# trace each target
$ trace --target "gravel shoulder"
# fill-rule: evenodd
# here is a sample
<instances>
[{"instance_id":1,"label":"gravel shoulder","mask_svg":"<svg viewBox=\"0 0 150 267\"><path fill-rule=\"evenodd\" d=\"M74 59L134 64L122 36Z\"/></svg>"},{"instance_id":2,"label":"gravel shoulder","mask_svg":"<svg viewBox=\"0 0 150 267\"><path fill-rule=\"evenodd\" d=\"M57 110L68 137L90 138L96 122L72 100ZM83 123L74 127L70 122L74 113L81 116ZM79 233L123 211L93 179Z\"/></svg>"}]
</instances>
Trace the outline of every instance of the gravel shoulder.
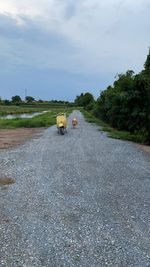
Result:
<instances>
[{"instance_id":1,"label":"gravel shoulder","mask_svg":"<svg viewBox=\"0 0 150 267\"><path fill-rule=\"evenodd\" d=\"M0 149L6 149L11 148L17 146L34 137L38 137L38 136L43 130L40 128L22 128L20 129L0 129Z\"/></svg>"},{"instance_id":2,"label":"gravel shoulder","mask_svg":"<svg viewBox=\"0 0 150 267\"><path fill-rule=\"evenodd\" d=\"M0 186L0 266L9 267L70 267L81 266L85 267L110 266L126 267L130 266L141 267L150 266L150 219L149 215L150 199L150 155L137 147L132 143L108 138L105 133L98 131L98 126L86 123L80 111L74 111L69 118L68 134L59 137L55 125L43 131L42 135L10 150L0 150L0 176L12 178L16 183ZM72 117L77 117L79 123L76 129L70 128Z\"/></svg>"}]
</instances>

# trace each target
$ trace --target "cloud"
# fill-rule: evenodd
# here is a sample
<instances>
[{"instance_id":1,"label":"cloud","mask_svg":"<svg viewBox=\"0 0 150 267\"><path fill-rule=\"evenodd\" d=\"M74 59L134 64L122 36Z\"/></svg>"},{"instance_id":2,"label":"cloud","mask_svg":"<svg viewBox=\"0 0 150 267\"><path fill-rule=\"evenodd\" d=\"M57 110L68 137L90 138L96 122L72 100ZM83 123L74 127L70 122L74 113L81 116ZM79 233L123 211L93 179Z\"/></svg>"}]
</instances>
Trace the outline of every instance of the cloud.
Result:
<instances>
[{"instance_id":1,"label":"cloud","mask_svg":"<svg viewBox=\"0 0 150 267\"><path fill-rule=\"evenodd\" d=\"M150 19L150 0L107 0L49 0L0 0L0 52L1 66L8 66L5 70L7 73L21 67L43 70L53 70L77 74L88 75L94 75L106 77L113 78L117 72L122 72L131 69L138 71L142 68L148 49L150 42Z\"/></svg>"},{"instance_id":2,"label":"cloud","mask_svg":"<svg viewBox=\"0 0 150 267\"><path fill-rule=\"evenodd\" d=\"M3 14L7 14L7 20L5 17L3 24L13 21L9 32L8 27L6 32L17 37L18 33L18 42L20 42L20 38L24 39L26 45L30 43L32 48L33 41L35 40L35 49L37 53L39 45L43 46L43 50L50 45L50 49L53 41L55 41L56 49L56 53L60 58L59 48L61 49L58 44L62 42L69 50L74 48L75 58L70 53L69 57L70 59L75 61L71 63L77 68L81 66L82 70L89 71L96 70L101 68L113 70L114 66L114 59L117 66L121 60L125 66L125 68L130 58L140 55L138 51L144 48L144 52L149 43L149 35L148 35L150 24L143 14L150 15L150 11L147 11L147 6L150 2L140 0L136 1L108 0L110 1L88 0L75 1L69 0L62 1L58 0L45 1L26 0L12 1L6 0L4 5L1 0L0 3L0 9ZM135 53L135 41L137 49ZM21 24L17 24L19 20ZM68 58L67 52L66 57Z\"/></svg>"},{"instance_id":3,"label":"cloud","mask_svg":"<svg viewBox=\"0 0 150 267\"><path fill-rule=\"evenodd\" d=\"M50 31L48 32L43 30L40 25L40 22L37 23L33 21L26 17L21 17L24 21L26 25L22 27L18 26L15 19L5 15L0 15L0 57L4 57L7 62L9 61L8 69L9 68L20 65L24 65L46 69L47 68L59 68L65 69L66 67L70 68L73 62L69 62L73 59L75 49L72 45L70 46L68 42L64 36ZM4 61L1 61L3 65Z\"/></svg>"}]
</instances>

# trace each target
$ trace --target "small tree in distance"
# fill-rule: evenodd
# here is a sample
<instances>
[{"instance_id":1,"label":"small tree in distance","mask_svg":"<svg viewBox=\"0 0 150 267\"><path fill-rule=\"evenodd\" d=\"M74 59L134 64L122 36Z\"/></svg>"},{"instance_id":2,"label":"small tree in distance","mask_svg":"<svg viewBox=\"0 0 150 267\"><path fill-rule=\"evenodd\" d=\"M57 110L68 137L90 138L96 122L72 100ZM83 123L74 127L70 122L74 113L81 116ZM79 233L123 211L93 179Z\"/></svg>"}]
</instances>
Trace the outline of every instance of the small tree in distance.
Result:
<instances>
[{"instance_id":1,"label":"small tree in distance","mask_svg":"<svg viewBox=\"0 0 150 267\"><path fill-rule=\"evenodd\" d=\"M31 96L26 96L25 100L26 100L27 103L30 103L34 101L35 99Z\"/></svg>"},{"instance_id":2,"label":"small tree in distance","mask_svg":"<svg viewBox=\"0 0 150 267\"><path fill-rule=\"evenodd\" d=\"M11 100L12 104L13 104L17 105L21 103L22 101L21 97L18 95L16 95L12 97Z\"/></svg>"},{"instance_id":3,"label":"small tree in distance","mask_svg":"<svg viewBox=\"0 0 150 267\"><path fill-rule=\"evenodd\" d=\"M94 98L92 94L88 92L84 93L86 94L81 93L81 95L76 97L75 102L76 105L81 106L85 108L92 109L94 102Z\"/></svg>"}]
</instances>

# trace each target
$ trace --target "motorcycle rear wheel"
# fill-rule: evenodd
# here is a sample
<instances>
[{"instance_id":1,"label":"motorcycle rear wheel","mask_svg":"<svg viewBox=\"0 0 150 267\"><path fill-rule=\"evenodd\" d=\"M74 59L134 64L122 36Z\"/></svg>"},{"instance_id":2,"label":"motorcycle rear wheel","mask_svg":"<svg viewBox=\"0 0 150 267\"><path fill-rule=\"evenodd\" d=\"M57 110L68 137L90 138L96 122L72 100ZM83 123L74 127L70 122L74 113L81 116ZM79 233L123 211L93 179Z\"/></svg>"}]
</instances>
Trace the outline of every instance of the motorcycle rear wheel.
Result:
<instances>
[{"instance_id":1,"label":"motorcycle rear wheel","mask_svg":"<svg viewBox=\"0 0 150 267\"><path fill-rule=\"evenodd\" d=\"M60 130L60 134L63 135L64 135L64 127L61 127Z\"/></svg>"}]
</instances>

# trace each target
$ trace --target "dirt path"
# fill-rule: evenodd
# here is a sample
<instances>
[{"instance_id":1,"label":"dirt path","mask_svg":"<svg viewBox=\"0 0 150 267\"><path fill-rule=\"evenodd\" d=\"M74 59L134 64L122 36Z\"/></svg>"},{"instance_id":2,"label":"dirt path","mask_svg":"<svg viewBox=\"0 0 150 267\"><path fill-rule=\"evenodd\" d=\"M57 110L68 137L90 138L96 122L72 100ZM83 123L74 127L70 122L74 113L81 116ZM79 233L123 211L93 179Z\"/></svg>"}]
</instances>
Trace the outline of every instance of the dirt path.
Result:
<instances>
[{"instance_id":1,"label":"dirt path","mask_svg":"<svg viewBox=\"0 0 150 267\"><path fill-rule=\"evenodd\" d=\"M12 178L14 183L0 187L0 218L1 222L0 229L0 266L9 267L73 267L77 266L86 267L112 266L125 267L130 266L141 267L150 266L149 213L150 201L149 197L150 187L150 156L131 143L108 138L105 133L99 131L97 126L86 123L80 112L76 111L70 116L69 125L73 116L77 117L79 124L76 130L69 127L67 135L59 136L54 126L46 129L38 139L33 139L14 149L0 152L0 176Z\"/></svg>"},{"instance_id":2,"label":"dirt path","mask_svg":"<svg viewBox=\"0 0 150 267\"><path fill-rule=\"evenodd\" d=\"M23 143L31 138L36 137L42 132L41 128L37 129L33 128L23 128L19 129L11 129L5 130L1 129L0 132L0 149L4 149L11 148L18 145Z\"/></svg>"}]
</instances>

